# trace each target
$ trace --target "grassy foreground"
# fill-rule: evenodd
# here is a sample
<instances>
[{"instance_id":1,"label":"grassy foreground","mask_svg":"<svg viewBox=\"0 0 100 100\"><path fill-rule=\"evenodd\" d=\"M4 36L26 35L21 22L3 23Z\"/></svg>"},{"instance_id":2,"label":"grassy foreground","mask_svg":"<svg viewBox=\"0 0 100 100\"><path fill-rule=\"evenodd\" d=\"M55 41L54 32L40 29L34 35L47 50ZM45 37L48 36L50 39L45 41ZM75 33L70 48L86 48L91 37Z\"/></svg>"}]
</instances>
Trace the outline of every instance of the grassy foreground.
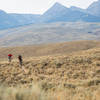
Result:
<instances>
[{"instance_id":1,"label":"grassy foreground","mask_svg":"<svg viewBox=\"0 0 100 100\"><path fill-rule=\"evenodd\" d=\"M13 62L9 63L6 61L1 61L0 64L0 84L1 82L0 91L0 100L100 100L100 48L96 48L92 49L76 52L71 53L66 55L64 54L48 56L34 57L28 59L24 59L23 67L21 68L18 63L18 61L14 60ZM1 85L4 84L3 86Z\"/></svg>"},{"instance_id":2,"label":"grassy foreground","mask_svg":"<svg viewBox=\"0 0 100 100\"><path fill-rule=\"evenodd\" d=\"M79 87L75 89L66 89L59 87L61 88L59 88L55 91L50 92L50 91L48 92L43 90L35 85L36 86L32 85L34 86L30 88L24 88L20 87L22 88L16 87L17 88L11 87L7 88L5 87L0 87L0 100L100 100L100 86L99 88L97 87L92 87L91 90L88 86L88 88L83 88Z\"/></svg>"}]
</instances>

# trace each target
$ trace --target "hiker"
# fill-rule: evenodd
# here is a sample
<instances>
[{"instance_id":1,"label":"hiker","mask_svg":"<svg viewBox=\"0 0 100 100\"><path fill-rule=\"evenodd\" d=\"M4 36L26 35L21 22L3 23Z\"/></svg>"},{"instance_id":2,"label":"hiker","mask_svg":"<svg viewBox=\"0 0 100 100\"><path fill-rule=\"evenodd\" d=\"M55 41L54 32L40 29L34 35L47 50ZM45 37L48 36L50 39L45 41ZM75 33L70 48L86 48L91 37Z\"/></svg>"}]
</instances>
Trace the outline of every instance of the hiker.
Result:
<instances>
[{"instance_id":1,"label":"hiker","mask_svg":"<svg viewBox=\"0 0 100 100\"><path fill-rule=\"evenodd\" d=\"M8 61L11 62L13 54L12 56L12 54L8 54Z\"/></svg>"},{"instance_id":2,"label":"hiker","mask_svg":"<svg viewBox=\"0 0 100 100\"><path fill-rule=\"evenodd\" d=\"M23 60L22 61L22 56L20 54L18 57L20 66L22 66Z\"/></svg>"}]
</instances>

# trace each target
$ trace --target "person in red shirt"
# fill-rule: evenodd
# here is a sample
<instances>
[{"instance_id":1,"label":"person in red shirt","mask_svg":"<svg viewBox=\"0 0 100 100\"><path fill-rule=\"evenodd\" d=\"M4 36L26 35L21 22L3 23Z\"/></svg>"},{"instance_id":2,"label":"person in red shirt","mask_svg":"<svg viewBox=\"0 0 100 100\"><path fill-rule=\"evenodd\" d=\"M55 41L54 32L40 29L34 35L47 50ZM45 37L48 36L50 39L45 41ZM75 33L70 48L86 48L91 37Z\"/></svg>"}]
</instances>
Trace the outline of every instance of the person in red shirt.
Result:
<instances>
[{"instance_id":1,"label":"person in red shirt","mask_svg":"<svg viewBox=\"0 0 100 100\"><path fill-rule=\"evenodd\" d=\"M8 54L8 61L11 62L13 54L12 56L12 54Z\"/></svg>"}]
</instances>

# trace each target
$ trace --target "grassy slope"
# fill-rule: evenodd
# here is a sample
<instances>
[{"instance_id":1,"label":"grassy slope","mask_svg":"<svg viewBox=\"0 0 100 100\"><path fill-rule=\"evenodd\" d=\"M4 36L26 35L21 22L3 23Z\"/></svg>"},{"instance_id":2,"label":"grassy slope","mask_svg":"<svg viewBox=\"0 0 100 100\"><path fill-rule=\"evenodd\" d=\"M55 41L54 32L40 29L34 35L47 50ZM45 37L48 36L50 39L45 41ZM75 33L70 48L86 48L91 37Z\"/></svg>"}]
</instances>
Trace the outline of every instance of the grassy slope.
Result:
<instances>
[{"instance_id":1,"label":"grassy slope","mask_svg":"<svg viewBox=\"0 0 100 100\"><path fill-rule=\"evenodd\" d=\"M24 59L24 63L22 68L19 66L17 61L15 60L11 63L10 64L6 61L4 61L0 62L0 82L3 83L7 84L9 86L17 86L22 85L25 87L31 86L38 82L41 90L36 89L14 88L15 89L9 88L12 90L16 90L13 92L4 92L4 95L8 95L5 97L9 97L10 99L8 100L13 100L14 96L16 99L14 100L28 100L24 98L26 97L26 93L30 98L27 99L30 100L76 100L80 99L81 100L99 100L100 96L100 70L100 53L99 42L95 42L91 41L92 42L78 42L74 43L72 42L68 44L70 44L75 44L73 46L71 45L70 49L68 49L68 45L66 50L70 50L72 53L69 53L64 51L62 52L60 51L62 54L56 55L52 55L36 57L31 57L30 59L30 55L28 58ZM5 89L6 91L10 91L9 89ZM56 50L54 49L55 51L58 50L56 45ZM75 47L77 43L77 50ZM77 51L79 52L73 52L71 51ZM93 45L92 46L90 45L89 44L89 43ZM64 45L60 44L58 44L62 46ZM34 97L36 99L31 99ZM85 48L84 45L81 44L85 44ZM72 46L74 49L72 50ZM52 53L55 54L55 52ZM63 53L68 53L66 54ZM45 91L44 93L42 92ZM10 93L11 95L8 94ZM19 99L22 98L24 99Z\"/></svg>"},{"instance_id":2,"label":"grassy slope","mask_svg":"<svg viewBox=\"0 0 100 100\"><path fill-rule=\"evenodd\" d=\"M7 60L7 56L10 52L11 53L14 55L13 58L17 58L17 55L21 54L24 58L26 58L40 56L52 55L59 54L66 54L79 51L90 49L97 47L100 47L100 42L98 41L75 41L77 42L72 42L58 43L54 44L38 45L30 46L14 47L4 48L0 48L0 60Z\"/></svg>"}]
</instances>

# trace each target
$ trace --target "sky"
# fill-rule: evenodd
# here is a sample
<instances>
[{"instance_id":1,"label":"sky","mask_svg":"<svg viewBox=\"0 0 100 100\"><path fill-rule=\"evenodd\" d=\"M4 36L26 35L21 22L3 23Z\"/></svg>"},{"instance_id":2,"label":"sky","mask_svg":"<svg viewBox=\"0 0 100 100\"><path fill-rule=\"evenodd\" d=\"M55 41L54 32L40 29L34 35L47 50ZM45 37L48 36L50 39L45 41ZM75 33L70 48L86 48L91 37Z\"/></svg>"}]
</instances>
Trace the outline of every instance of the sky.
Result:
<instances>
[{"instance_id":1,"label":"sky","mask_svg":"<svg viewBox=\"0 0 100 100\"><path fill-rule=\"evenodd\" d=\"M38 14L42 14L48 9L52 6L54 6L52 5L56 2L58 2L62 4L67 7L74 6L82 8L84 8L84 9L88 7L92 2L96 1L98 0L0 0L0 9L5 11L9 13L27 13Z\"/></svg>"}]
</instances>

